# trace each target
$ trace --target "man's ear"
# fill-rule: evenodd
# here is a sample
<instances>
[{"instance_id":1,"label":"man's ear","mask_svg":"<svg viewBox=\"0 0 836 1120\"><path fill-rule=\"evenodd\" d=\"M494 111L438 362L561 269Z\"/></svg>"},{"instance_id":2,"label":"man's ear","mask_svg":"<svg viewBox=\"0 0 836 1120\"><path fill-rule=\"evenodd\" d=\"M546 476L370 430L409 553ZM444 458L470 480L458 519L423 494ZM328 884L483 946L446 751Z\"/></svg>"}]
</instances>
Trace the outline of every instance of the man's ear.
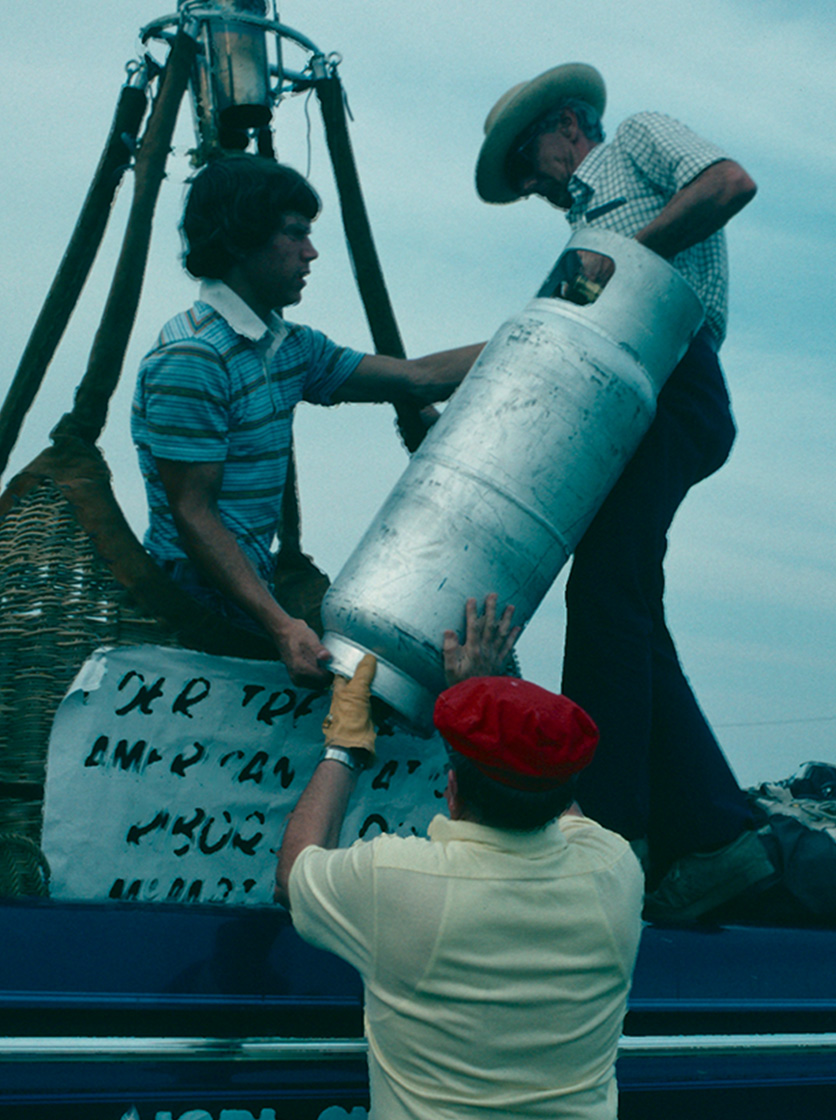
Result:
<instances>
[{"instance_id":1,"label":"man's ear","mask_svg":"<svg viewBox=\"0 0 836 1120\"><path fill-rule=\"evenodd\" d=\"M576 113L572 110L568 108L564 108L561 113L560 120L558 127L560 131L565 137L571 141L575 140L577 136L579 127Z\"/></svg>"},{"instance_id":2,"label":"man's ear","mask_svg":"<svg viewBox=\"0 0 836 1120\"><path fill-rule=\"evenodd\" d=\"M457 776L454 770L451 767L448 771L448 779L444 794L448 807L449 815L452 820L460 819L461 815L461 803L459 798Z\"/></svg>"}]
</instances>

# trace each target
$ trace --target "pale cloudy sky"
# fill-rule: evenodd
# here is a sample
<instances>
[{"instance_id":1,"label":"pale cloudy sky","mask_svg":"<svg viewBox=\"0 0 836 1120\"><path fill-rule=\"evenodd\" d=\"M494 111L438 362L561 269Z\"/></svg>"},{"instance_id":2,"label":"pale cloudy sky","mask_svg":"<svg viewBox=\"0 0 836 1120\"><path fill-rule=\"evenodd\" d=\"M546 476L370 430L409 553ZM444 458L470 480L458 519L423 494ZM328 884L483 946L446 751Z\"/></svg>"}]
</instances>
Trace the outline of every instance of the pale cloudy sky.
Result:
<instances>
[{"instance_id":1,"label":"pale cloudy sky","mask_svg":"<svg viewBox=\"0 0 836 1120\"><path fill-rule=\"evenodd\" d=\"M690 495L674 522L668 566L668 613L685 668L743 783L784 777L809 758L836 762L836 449L836 362L833 355L836 148L831 117L836 99L836 26L824 3L789 4L778 0L638 0L628 5L600 0L574 6L550 0L424 0L420 5L396 1L288 0L279 7L282 20L342 59L340 71L354 117L352 139L377 244L405 344L411 355L491 336L538 288L569 234L562 216L537 199L507 207L487 207L474 194L473 167L486 111L505 89L562 61L585 60L601 69L609 86L608 129L635 110L662 109L726 148L759 182L759 195L729 227L732 279L730 336L722 352L740 432L730 463ZM100 153L127 62L138 51L137 30L171 9L146 0L18 3L1 0L0 57L6 92L0 135L4 204L0 217L4 283L0 388L5 391L64 249ZM302 406L296 419L306 548L334 576L405 465L388 407L360 406L326 410ZM138 533L144 528L144 496L127 435L130 394L137 364L164 320L191 302L194 287L179 267L176 228L193 136L185 105L158 211L145 292L103 443L121 502ZM296 317L361 350L371 345L348 264L317 102L299 95L284 102L274 118L280 157L308 172L326 202L314 236L321 255ZM100 258L5 476L24 465L48 442L49 429L70 404L98 322L131 195L129 179L119 196ZM547 687L558 688L563 618L560 578L521 641L524 674ZM297 69L303 56L288 48L285 63Z\"/></svg>"}]
</instances>

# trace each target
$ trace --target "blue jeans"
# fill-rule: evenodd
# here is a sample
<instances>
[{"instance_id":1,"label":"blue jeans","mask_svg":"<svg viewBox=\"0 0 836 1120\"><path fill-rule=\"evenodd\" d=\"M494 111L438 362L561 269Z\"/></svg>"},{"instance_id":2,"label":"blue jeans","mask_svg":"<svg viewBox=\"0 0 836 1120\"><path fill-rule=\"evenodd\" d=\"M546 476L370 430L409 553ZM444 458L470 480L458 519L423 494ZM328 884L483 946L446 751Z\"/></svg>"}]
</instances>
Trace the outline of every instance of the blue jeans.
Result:
<instances>
[{"instance_id":1,"label":"blue jeans","mask_svg":"<svg viewBox=\"0 0 836 1120\"><path fill-rule=\"evenodd\" d=\"M752 823L747 803L685 677L665 621L663 564L669 526L689 488L718 469L728 457L735 434L723 373L709 336L702 330L659 394L657 414L643 441L583 537L575 553L566 591L567 615L562 690L588 711L599 727L601 739L592 764L581 774L577 798L587 814L629 839L648 837L652 871L661 876L673 860L695 851L711 851L730 842Z\"/></svg>"}]
</instances>

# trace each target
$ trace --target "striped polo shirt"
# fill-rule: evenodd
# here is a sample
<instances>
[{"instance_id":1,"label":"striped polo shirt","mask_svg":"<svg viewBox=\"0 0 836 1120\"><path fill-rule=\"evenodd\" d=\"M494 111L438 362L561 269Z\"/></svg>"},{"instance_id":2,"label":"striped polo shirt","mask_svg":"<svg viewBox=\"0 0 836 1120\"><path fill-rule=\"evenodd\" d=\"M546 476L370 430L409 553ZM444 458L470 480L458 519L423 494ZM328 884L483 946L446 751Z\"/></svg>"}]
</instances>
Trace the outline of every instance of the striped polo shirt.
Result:
<instances>
[{"instance_id":1,"label":"striped polo shirt","mask_svg":"<svg viewBox=\"0 0 836 1120\"><path fill-rule=\"evenodd\" d=\"M365 355L337 345L321 333L306 326L289 324L274 314L268 327L231 288L218 281L203 281L196 305L169 321L141 365L133 403L131 426L148 497L149 523L144 546L160 561L185 558L154 459L225 464L218 506L220 515L263 579L272 579L273 555L290 453L293 410L300 400L326 405Z\"/></svg>"},{"instance_id":2,"label":"striped polo shirt","mask_svg":"<svg viewBox=\"0 0 836 1120\"><path fill-rule=\"evenodd\" d=\"M655 218L675 194L708 167L729 157L722 149L700 137L678 121L659 113L644 112L630 117L619 126L611 142L596 145L577 168L567 187L574 201L566 216L574 232L585 227L608 229L631 238ZM705 323L718 347L726 335L728 268L725 234L721 229L703 241L676 255L670 262L694 288L701 300L705 311Z\"/></svg>"}]
</instances>

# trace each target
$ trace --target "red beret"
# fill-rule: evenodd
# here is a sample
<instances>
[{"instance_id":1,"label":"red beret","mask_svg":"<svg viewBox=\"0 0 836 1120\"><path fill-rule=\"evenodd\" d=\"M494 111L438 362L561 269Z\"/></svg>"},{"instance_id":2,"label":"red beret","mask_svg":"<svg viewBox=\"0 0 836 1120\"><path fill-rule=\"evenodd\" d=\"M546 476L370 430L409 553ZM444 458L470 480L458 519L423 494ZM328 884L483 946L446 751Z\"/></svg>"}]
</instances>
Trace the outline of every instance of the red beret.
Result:
<instances>
[{"instance_id":1,"label":"red beret","mask_svg":"<svg viewBox=\"0 0 836 1120\"><path fill-rule=\"evenodd\" d=\"M524 790L544 790L558 787L591 762L599 737L597 727L585 711L567 697L552 693L532 683L511 677L476 677L461 682L441 693L434 707L434 723L446 742L456 751L472 760L482 773L501 784Z\"/></svg>"}]
</instances>

